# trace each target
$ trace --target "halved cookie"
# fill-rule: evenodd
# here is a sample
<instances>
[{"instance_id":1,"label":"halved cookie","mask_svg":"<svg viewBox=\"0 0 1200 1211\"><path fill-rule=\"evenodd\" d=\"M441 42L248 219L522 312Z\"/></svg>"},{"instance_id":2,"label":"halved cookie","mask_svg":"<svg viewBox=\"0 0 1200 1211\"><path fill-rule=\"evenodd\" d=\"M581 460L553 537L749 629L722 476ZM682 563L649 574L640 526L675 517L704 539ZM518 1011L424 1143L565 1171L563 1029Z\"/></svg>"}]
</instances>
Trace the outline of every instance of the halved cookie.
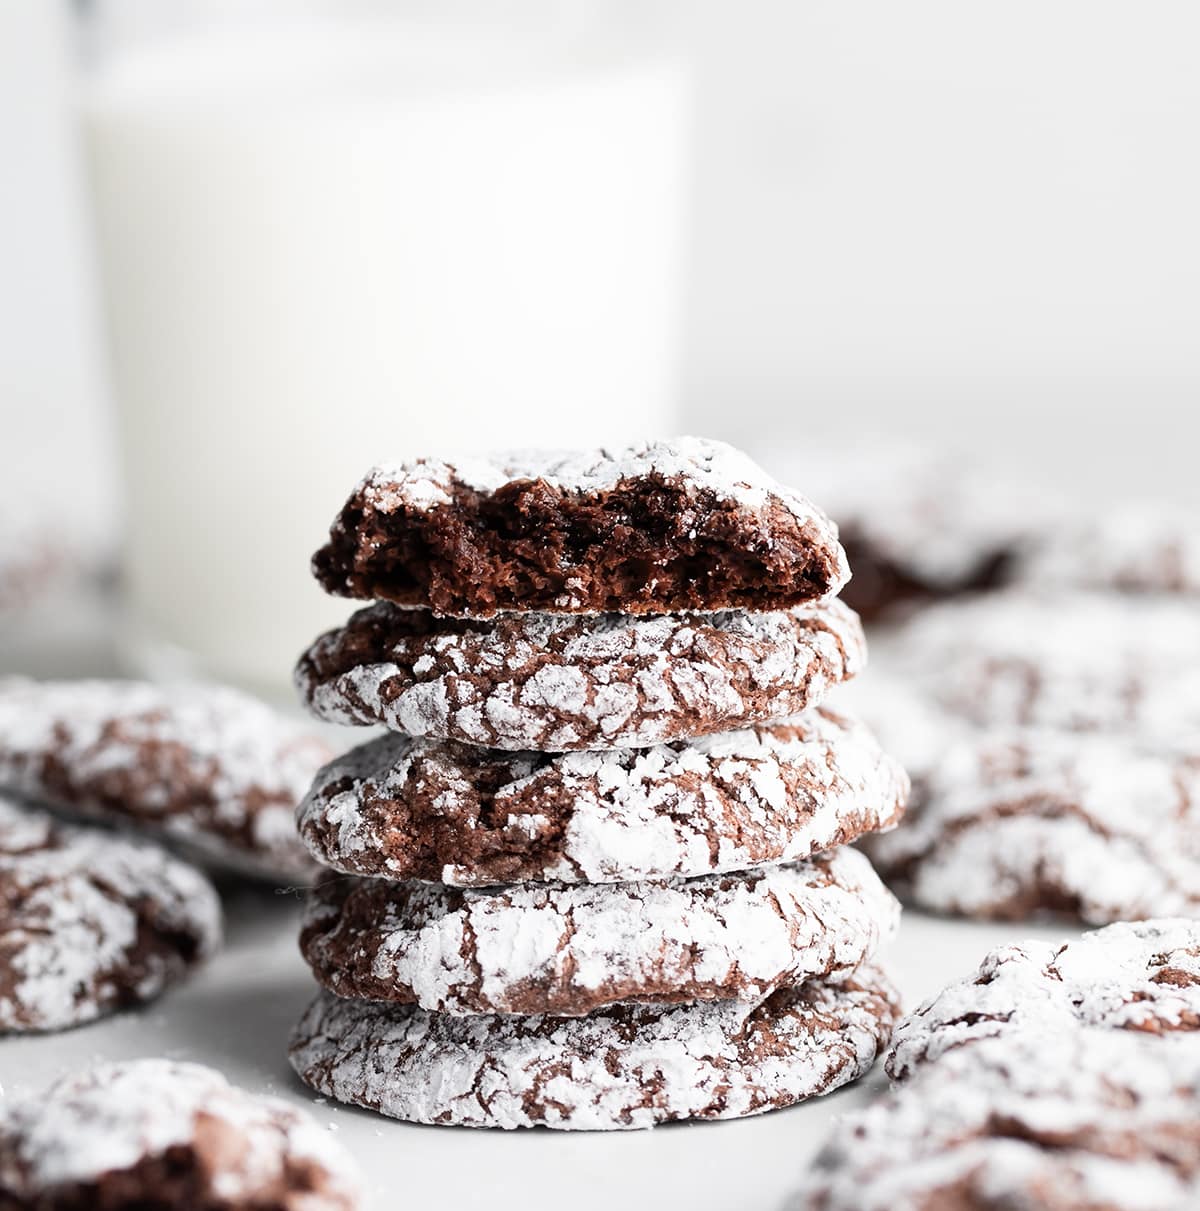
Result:
<instances>
[{"instance_id":1,"label":"halved cookie","mask_svg":"<svg viewBox=\"0 0 1200 1211\"><path fill-rule=\"evenodd\" d=\"M835 526L807 499L775 482L746 456L721 442L683 438L642 444L622 450L577 452L527 451L451 463L427 459L373 468L356 488L332 526L329 542L314 556L314 573L329 593L425 607L447 616L486 617L505 610L577 613L647 613L784 608L833 596L849 576Z\"/></svg>"}]
</instances>

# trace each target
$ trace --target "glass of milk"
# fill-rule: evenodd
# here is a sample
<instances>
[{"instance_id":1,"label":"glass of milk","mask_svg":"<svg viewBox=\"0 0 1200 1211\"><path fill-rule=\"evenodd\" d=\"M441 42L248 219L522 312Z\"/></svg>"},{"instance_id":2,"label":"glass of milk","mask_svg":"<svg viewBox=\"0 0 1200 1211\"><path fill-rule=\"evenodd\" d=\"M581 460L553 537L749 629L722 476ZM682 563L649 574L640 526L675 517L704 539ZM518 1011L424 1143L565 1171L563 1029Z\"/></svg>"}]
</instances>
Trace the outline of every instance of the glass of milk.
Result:
<instances>
[{"instance_id":1,"label":"glass of milk","mask_svg":"<svg viewBox=\"0 0 1200 1211\"><path fill-rule=\"evenodd\" d=\"M687 112L687 80L675 61L618 47L589 21L471 19L461 7L211 3L196 6L118 5L108 27L84 79L81 111L123 449L127 531L124 567L131 659L155 675L207 674L285 696L294 659L319 631L347 617L353 604L324 598L308 573L308 560L355 481L373 462L421 453L535 445L586 446L675 430Z\"/></svg>"}]
</instances>

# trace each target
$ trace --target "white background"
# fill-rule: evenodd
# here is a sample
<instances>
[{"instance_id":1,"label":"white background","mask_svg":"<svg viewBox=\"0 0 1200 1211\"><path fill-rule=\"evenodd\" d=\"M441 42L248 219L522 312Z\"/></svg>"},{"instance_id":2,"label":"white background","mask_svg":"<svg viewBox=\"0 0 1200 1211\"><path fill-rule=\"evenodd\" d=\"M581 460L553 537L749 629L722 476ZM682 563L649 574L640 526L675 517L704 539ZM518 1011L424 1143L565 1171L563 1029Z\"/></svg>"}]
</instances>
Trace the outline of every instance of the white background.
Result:
<instances>
[{"instance_id":1,"label":"white background","mask_svg":"<svg viewBox=\"0 0 1200 1211\"><path fill-rule=\"evenodd\" d=\"M653 38L692 57L698 85L683 391L688 428L764 446L817 433L897 432L971 450L1091 489L1160 492L1200 502L1193 466L1200 382L1200 74L1194 71L1200 9L1186 0L1014 0L1006 4L871 0L661 0L605 7L638 38ZM0 424L0 483L16 483L14 464L72 471L71 506L90 513L110 482L111 453L94 419L103 391L66 97L64 23L56 0L0 0L0 259Z\"/></svg>"}]
</instances>

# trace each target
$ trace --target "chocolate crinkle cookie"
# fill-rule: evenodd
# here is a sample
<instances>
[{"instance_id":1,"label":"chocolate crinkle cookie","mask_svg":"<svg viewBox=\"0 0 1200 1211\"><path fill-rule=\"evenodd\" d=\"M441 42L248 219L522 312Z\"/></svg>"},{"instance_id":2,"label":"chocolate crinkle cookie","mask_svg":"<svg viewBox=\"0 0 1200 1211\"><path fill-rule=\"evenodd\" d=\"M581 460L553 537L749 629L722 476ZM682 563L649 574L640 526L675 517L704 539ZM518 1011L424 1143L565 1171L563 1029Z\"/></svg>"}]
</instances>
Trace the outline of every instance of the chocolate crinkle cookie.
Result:
<instances>
[{"instance_id":1,"label":"chocolate crinkle cookie","mask_svg":"<svg viewBox=\"0 0 1200 1211\"><path fill-rule=\"evenodd\" d=\"M960 603L949 603L930 608L898 630L891 646L891 671L934 699L942 708L981 726L1043 726L1077 731L1139 729L1152 735L1200 727L1200 613L1190 601L1158 596L1137 597L1076 592L1026 593L1014 591Z\"/></svg>"},{"instance_id":2,"label":"chocolate crinkle cookie","mask_svg":"<svg viewBox=\"0 0 1200 1211\"><path fill-rule=\"evenodd\" d=\"M898 906L861 853L845 848L806 862L688 880L598 885L529 884L487 889L454 889L426 883L344 878L329 881L311 892L300 947L321 983L341 996L406 1003L453 1014L502 1013L580 1015L619 1001L666 1003L720 999L759 1000L775 986L848 974L896 932Z\"/></svg>"},{"instance_id":3,"label":"chocolate crinkle cookie","mask_svg":"<svg viewBox=\"0 0 1200 1211\"><path fill-rule=\"evenodd\" d=\"M0 1207L13 1211L355 1211L360 1205L360 1180L353 1162L332 1137L305 1114L274 1098L255 1096L229 1084L221 1074L195 1064L147 1059L102 1065L62 1079L36 1095L8 1100L0 1111Z\"/></svg>"},{"instance_id":4,"label":"chocolate crinkle cookie","mask_svg":"<svg viewBox=\"0 0 1200 1211\"><path fill-rule=\"evenodd\" d=\"M909 787L904 772L856 718L820 708L794 719L651 748L563 754L515 753L389 734L351 751L322 770L297 814L300 833L319 862L346 873L477 886L517 881L606 882L691 876L801 859L849 842L865 832L892 827L901 816Z\"/></svg>"},{"instance_id":5,"label":"chocolate crinkle cookie","mask_svg":"<svg viewBox=\"0 0 1200 1211\"><path fill-rule=\"evenodd\" d=\"M900 1022L887 1061L888 1072L897 1080L956 1049L989 1038L1020 1032L1049 1036L1090 1026L1160 1035L1200 1031L1200 920L1167 919L1115 924L1060 944L1030 941L990 951L973 976L954 982Z\"/></svg>"},{"instance_id":6,"label":"chocolate crinkle cookie","mask_svg":"<svg viewBox=\"0 0 1200 1211\"><path fill-rule=\"evenodd\" d=\"M770 466L785 482L804 484L837 521L852 574L842 598L868 621L891 620L936 601L994 590L1010 581L1031 542L1045 531L1044 506L1033 500L1031 492L1000 481L955 454L905 446L890 439L839 446L807 446L800 457L792 456ZM1013 508L1013 499L1021 499L1022 508Z\"/></svg>"},{"instance_id":7,"label":"chocolate crinkle cookie","mask_svg":"<svg viewBox=\"0 0 1200 1211\"><path fill-rule=\"evenodd\" d=\"M224 687L200 685L163 686L113 680L43 682L9 679L0 681L0 788L68 813L141 830L181 847L213 867L262 878L308 882L316 868L294 831L294 811L316 772L333 754L321 739L254 699Z\"/></svg>"},{"instance_id":8,"label":"chocolate crinkle cookie","mask_svg":"<svg viewBox=\"0 0 1200 1211\"><path fill-rule=\"evenodd\" d=\"M1118 592L1200 596L1200 514L1177 508L1134 503L1114 506L1100 514L1065 521L1044 537L1021 561L1018 568L1019 580L1034 586L1050 585Z\"/></svg>"},{"instance_id":9,"label":"chocolate crinkle cookie","mask_svg":"<svg viewBox=\"0 0 1200 1211\"><path fill-rule=\"evenodd\" d=\"M1073 735L1041 729L987 735L952 745L921 779L905 826L889 836L864 838L863 844L881 874L903 898L933 911L1015 921L1043 913L1099 924L1158 916L1200 915L1200 849L1195 840L1200 811L1200 737L1173 742L1118 735Z\"/></svg>"},{"instance_id":10,"label":"chocolate crinkle cookie","mask_svg":"<svg viewBox=\"0 0 1200 1211\"><path fill-rule=\"evenodd\" d=\"M648 746L786 717L818 704L830 687L855 675L865 663L865 641L857 615L836 601L792 610L656 616L509 614L489 622L447 619L381 602L356 612L346 625L320 637L301 658L295 676L300 696L318 717L342 724L380 724L409 735L454 740L501 749L551 752Z\"/></svg>"},{"instance_id":11,"label":"chocolate crinkle cookie","mask_svg":"<svg viewBox=\"0 0 1200 1211\"><path fill-rule=\"evenodd\" d=\"M850 575L835 527L809 500L775 482L743 454L719 442L684 437L617 450L567 454L532 451L450 463L428 459L374 468L360 483L333 524L329 542L313 557L314 574L329 593L429 608L440 614L483 618L505 610L577 613L665 613L733 608L780 609L833 596Z\"/></svg>"},{"instance_id":12,"label":"chocolate crinkle cookie","mask_svg":"<svg viewBox=\"0 0 1200 1211\"><path fill-rule=\"evenodd\" d=\"M1166 1040L1086 1028L1070 1033L987 1040L928 1066L901 1088L839 1121L788 1211L1190 1211L1200 1204L1200 1050L1192 1039Z\"/></svg>"},{"instance_id":13,"label":"chocolate crinkle cookie","mask_svg":"<svg viewBox=\"0 0 1200 1211\"><path fill-rule=\"evenodd\" d=\"M885 1044L897 1012L897 995L879 969L868 964L840 983L813 983L775 990L758 1003L720 1001L670 1007L618 1006L580 1018L489 1016L453 1017L416 1008L342 999L325 992L313 1002L293 1033L290 1060L302 1079L319 1093L393 1117L421 1123L508 1128L540 1126L574 1130L640 1129L673 1120L734 1118L761 1113L830 1091L865 1074Z\"/></svg>"},{"instance_id":14,"label":"chocolate crinkle cookie","mask_svg":"<svg viewBox=\"0 0 1200 1211\"><path fill-rule=\"evenodd\" d=\"M48 1031L79 1025L111 1012L152 1000L218 947L221 933L220 901L208 880L198 871L151 844L131 841L97 830L69 826L0 798L0 1032Z\"/></svg>"}]
</instances>

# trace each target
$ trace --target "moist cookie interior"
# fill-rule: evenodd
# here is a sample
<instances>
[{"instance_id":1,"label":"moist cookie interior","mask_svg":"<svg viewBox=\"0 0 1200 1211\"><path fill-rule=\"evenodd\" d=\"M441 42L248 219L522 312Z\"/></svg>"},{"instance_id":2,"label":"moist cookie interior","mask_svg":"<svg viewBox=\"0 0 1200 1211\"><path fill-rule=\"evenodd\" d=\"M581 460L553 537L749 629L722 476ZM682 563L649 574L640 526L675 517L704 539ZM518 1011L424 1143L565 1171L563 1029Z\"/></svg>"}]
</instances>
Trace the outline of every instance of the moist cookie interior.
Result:
<instances>
[{"instance_id":1,"label":"moist cookie interior","mask_svg":"<svg viewBox=\"0 0 1200 1211\"><path fill-rule=\"evenodd\" d=\"M565 609L583 612L668 612L738 607L783 608L820 598L832 587L835 556L780 503L770 502L763 512L750 515L735 501L650 475L595 494L570 493L540 480L515 481L490 494L457 485L450 505L384 514L354 499L346 508L329 543L316 554L313 568L326 590L361 597L380 597L404 604L427 604L437 612L486 614L509 608Z\"/></svg>"}]
</instances>

